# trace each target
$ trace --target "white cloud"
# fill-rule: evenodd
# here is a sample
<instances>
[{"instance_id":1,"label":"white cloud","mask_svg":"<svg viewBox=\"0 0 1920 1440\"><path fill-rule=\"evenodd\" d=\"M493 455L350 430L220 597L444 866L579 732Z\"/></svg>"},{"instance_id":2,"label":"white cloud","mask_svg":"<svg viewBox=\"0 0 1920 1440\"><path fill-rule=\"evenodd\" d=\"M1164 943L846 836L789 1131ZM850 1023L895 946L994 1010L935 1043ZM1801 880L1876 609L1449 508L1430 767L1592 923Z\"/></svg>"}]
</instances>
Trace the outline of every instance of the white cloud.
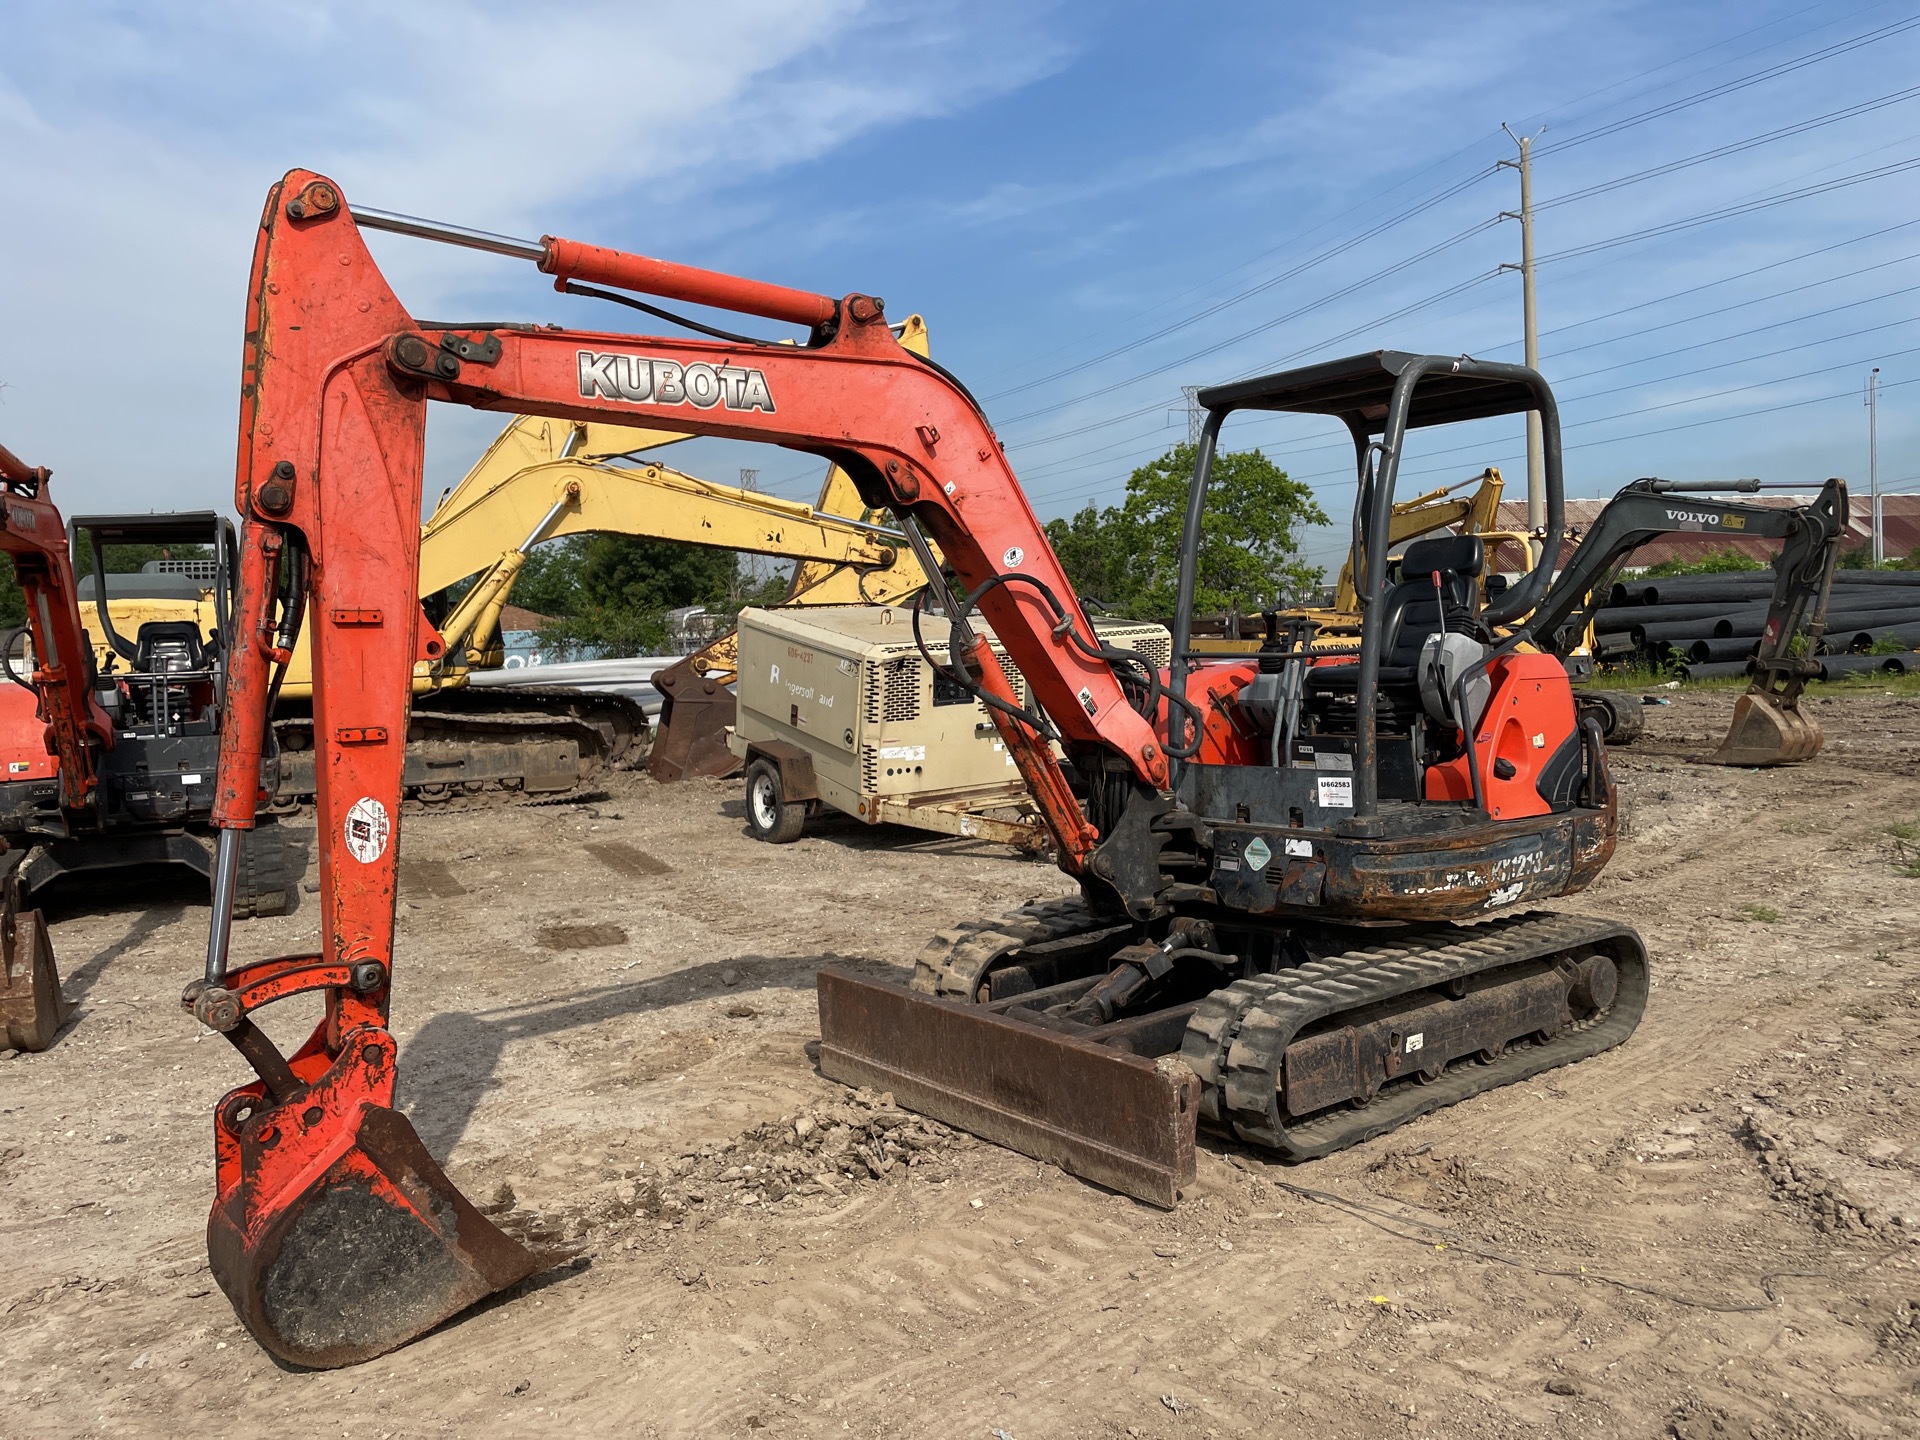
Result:
<instances>
[{"instance_id":1,"label":"white cloud","mask_svg":"<svg viewBox=\"0 0 1920 1440\"><path fill-rule=\"evenodd\" d=\"M852 0L744 0L700 7L577 3L566 8L317 0L304 4L18 7L0 19L0 170L9 213L0 248L0 433L18 453L54 468L67 509L226 503L245 282L259 206L270 182L296 164L329 173L359 202L511 233L563 233L661 254L739 218L739 202L716 203L716 193L830 153L859 136L970 105L1047 73L1065 54L1039 17L931 4L890 12ZM380 241L381 261L415 314L475 313L502 295L536 306L544 284L494 260L408 243Z\"/></svg>"}]
</instances>

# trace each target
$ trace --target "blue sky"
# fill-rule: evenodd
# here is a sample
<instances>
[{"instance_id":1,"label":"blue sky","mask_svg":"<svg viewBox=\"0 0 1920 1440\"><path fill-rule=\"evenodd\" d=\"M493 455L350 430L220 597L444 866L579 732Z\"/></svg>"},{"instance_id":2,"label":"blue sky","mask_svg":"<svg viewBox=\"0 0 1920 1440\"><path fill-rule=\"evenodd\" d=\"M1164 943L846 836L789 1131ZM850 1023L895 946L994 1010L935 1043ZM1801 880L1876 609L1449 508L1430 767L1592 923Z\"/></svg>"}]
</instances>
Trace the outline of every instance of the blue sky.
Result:
<instances>
[{"instance_id":1,"label":"blue sky","mask_svg":"<svg viewBox=\"0 0 1920 1440\"><path fill-rule=\"evenodd\" d=\"M1185 436L1180 389L1378 346L1520 358L1517 226L1491 222L1518 202L1502 121L1540 137L1535 171L1543 368L1562 396L1572 494L1606 494L1638 475L1866 481L1865 372L1882 367L1881 474L1888 489L1920 489L1912 420L1920 363L1920 11L1910 4L1697 3L1264 5L763 3L536 7L418 3L13 4L0 15L0 442L54 471L67 511L230 505L242 301L254 225L266 186L294 164L328 171L357 201L513 234L558 233L825 291L867 291L927 316L937 356L982 396L1042 517L1120 496L1129 470ZM413 313L627 327L626 311L558 297L530 266L380 236L375 249ZM1351 501L1342 437L1321 421L1269 417L1230 433L1310 480L1336 515ZM1494 422L1418 442L1402 493L1503 465L1514 494L1525 472L1518 424ZM694 441L672 463L721 481L753 464L767 489L806 498L822 468L809 457ZM429 492L458 476L492 431L488 417L437 413L430 435Z\"/></svg>"}]
</instances>

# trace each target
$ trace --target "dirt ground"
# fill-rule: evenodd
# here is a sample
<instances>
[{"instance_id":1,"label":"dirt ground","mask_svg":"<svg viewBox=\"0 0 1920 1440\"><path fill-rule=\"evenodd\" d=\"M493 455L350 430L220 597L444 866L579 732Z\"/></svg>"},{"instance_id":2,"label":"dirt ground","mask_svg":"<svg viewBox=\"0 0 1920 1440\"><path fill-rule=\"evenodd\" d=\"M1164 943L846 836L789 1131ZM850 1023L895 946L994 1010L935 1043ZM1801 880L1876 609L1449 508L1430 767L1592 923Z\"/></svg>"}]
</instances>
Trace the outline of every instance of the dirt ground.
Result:
<instances>
[{"instance_id":1,"label":"dirt ground","mask_svg":"<svg viewBox=\"0 0 1920 1440\"><path fill-rule=\"evenodd\" d=\"M847 1092L814 1072L814 968L831 958L904 968L933 929L1068 889L1058 872L994 847L837 824L782 849L746 837L737 782L664 787L624 774L593 804L406 817L395 1019L404 1107L458 1183L574 1238L585 1257L374 1363L325 1374L280 1370L244 1335L204 1266L213 1104L244 1067L175 1004L204 953L205 897L166 887L130 891L111 907L57 909L53 935L79 1015L50 1053L0 1059L0 1432L10 1435L232 1434L1056 1437L1401 1436L1898 1436L1920 1428L1920 884L1893 826L1920 823L1920 703L1867 692L1815 705L1831 741L1818 762L1786 772L1727 771L1692 765L1732 705L1721 692L1650 710L1647 743L1615 752L1630 829L1605 878L1564 908L1628 918L1643 930L1656 965L1647 1020L1623 1049L1462 1105L1327 1161L1281 1168L1217 1140L1204 1143L1196 1194L1163 1214ZM310 894L296 915L237 926L237 957L308 948L319 908ZM283 1044L312 1023L305 1012L270 1017Z\"/></svg>"}]
</instances>

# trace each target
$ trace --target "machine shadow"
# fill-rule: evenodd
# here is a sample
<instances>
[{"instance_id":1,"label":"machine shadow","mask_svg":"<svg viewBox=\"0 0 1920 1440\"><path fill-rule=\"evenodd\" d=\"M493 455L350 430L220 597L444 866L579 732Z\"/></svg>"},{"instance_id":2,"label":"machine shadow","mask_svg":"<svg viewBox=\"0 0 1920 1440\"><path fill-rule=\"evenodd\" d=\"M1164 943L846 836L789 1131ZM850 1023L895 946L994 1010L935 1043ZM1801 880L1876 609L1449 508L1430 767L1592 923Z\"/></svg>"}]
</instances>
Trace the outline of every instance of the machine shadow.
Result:
<instances>
[{"instance_id":1,"label":"machine shadow","mask_svg":"<svg viewBox=\"0 0 1920 1440\"><path fill-rule=\"evenodd\" d=\"M1009 861L1048 860L1047 854L1026 855L1003 843L948 835L892 824L873 825L825 808L819 815L809 818L802 838L820 840L854 851L886 851ZM718 810L724 817L742 822L741 835L752 836L745 824L746 811L744 799L723 801Z\"/></svg>"},{"instance_id":2,"label":"machine shadow","mask_svg":"<svg viewBox=\"0 0 1920 1440\"><path fill-rule=\"evenodd\" d=\"M137 949L161 929L185 915L187 907L181 903L143 908L123 935L73 970L61 969L61 991L77 1010L62 1029L62 1034L83 1017L79 1009L109 963ZM56 945L56 960L60 959Z\"/></svg>"},{"instance_id":3,"label":"machine shadow","mask_svg":"<svg viewBox=\"0 0 1920 1440\"><path fill-rule=\"evenodd\" d=\"M494 1075L507 1046L652 1012L721 994L751 994L756 988L812 989L820 965L845 962L838 956L821 954L789 957L746 956L704 963L628 984L601 987L575 995L478 1012L442 1012L429 1018L403 1048L399 1063L400 1087L398 1102L429 1149L443 1155L462 1139L483 1096L503 1083ZM731 986L722 977L729 971L736 976Z\"/></svg>"}]
</instances>

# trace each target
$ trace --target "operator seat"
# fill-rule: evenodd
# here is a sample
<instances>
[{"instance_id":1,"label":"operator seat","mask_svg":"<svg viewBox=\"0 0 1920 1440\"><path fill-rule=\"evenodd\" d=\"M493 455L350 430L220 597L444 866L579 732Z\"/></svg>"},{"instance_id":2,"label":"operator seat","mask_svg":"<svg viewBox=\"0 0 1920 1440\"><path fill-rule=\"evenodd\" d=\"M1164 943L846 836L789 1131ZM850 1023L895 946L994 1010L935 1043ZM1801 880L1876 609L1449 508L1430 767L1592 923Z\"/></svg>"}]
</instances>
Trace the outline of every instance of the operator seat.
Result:
<instances>
[{"instance_id":1,"label":"operator seat","mask_svg":"<svg viewBox=\"0 0 1920 1440\"><path fill-rule=\"evenodd\" d=\"M1378 677L1383 690L1389 686L1411 686L1416 683L1418 662L1428 637L1441 632L1444 605L1444 630L1486 641L1489 633L1478 618L1478 579L1485 567L1485 546L1477 535L1424 538L1409 545L1400 562L1401 579L1387 591L1383 604L1382 652ZM1357 690L1359 667L1357 662L1309 667L1307 671L1307 690L1328 693ZM1433 578L1435 571L1441 576L1438 596Z\"/></svg>"},{"instance_id":2,"label":"operator seat","mask_svg":"<svg viewBox=\"0 0 1920 1440\"><path fill-rule=\"evenodd\" d=\"M190 621L150 621L141 624L136 632L133 670L140 674L176 674L196 672L206 669L203 639L198 625Z\"/></svg>"}]
</instances>

